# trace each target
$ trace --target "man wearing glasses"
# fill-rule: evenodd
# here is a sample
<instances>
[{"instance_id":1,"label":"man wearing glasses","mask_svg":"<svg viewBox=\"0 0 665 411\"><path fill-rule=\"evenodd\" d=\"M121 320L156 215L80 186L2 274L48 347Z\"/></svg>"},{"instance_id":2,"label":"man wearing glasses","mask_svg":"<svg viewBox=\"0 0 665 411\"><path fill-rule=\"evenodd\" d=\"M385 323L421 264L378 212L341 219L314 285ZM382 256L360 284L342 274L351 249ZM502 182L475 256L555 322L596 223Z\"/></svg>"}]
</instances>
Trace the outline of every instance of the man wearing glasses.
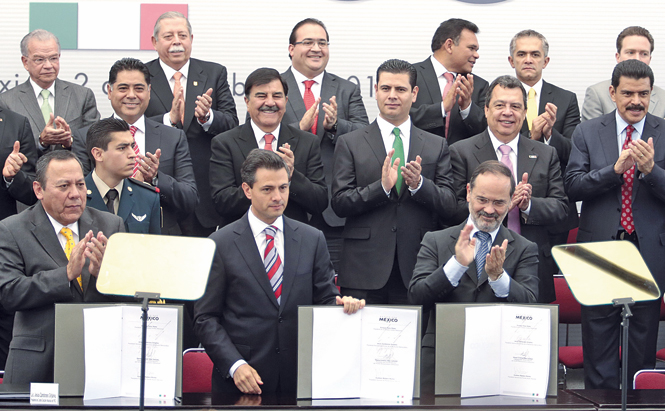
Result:
<instances>
[{"instance_id":1,"label":"man wearing glasses","mask_svg":"<svg viewBox=\"0 0 665 411\"><path fill-rule=\"evenodd\" d=\"M323 22L313 18L307 18L296 24L291 33L288 48L292 66L281 75L288 85L288 100L283 122L314 134L320 143L322 161L329 199L331 190L334 147L338 136L366 126L369 122L358 85L325 71L329 58L329 35ZM323 231L329 246L331 257L336 270L341 248L341 233L345 220L337 216L329 205L322 213L313 215L310 224Z\"/></svg>"},{"instance_id":2,"label":"man wearing glasses","mask_svg":"<svg viewBox=\"0 0 665 411\"><path fill-rule=\"evenodd\" d=\"M71 131L91 125L100 118L93 92L85 87L58 79L60 56L60 43L55 35L43 29L37 29L26 35L21 42L22 63L30 76L27 81L0 95L0 106L20 114L28 118L39 154L56 149L70 149L72 140Z\"/></svg>"}]
</instances>

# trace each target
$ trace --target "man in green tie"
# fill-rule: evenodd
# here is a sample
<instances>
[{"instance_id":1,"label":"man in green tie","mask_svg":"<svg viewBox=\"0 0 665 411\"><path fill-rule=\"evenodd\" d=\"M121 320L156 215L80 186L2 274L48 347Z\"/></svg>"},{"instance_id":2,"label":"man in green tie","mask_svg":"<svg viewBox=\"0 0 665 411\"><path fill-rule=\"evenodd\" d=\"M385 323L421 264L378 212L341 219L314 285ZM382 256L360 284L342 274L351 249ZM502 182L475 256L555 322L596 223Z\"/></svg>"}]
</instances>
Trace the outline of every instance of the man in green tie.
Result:
<instances>
[{"instance_id":1,"label":"man in green tie","mask_svg":"<svg viewBox=\"0 0 665 411\"><path fill-rule=\"evenodd\" d=\"M343 293L363 299L372 304L407 304L407 287L412 275L420 242L425 233L439 228L439 221L447 217L455 211L455 197L453 191L448 147L445 139L413 127L409 111L418 94L416 69L409 63L401 60L388 60L378 68L375 92L380 113L375 122L364 128L339 137L335 150L332 189L332 208L338 216L347 218L343 234L343 244L338 281Z\"/></svg>"}]
</instances>

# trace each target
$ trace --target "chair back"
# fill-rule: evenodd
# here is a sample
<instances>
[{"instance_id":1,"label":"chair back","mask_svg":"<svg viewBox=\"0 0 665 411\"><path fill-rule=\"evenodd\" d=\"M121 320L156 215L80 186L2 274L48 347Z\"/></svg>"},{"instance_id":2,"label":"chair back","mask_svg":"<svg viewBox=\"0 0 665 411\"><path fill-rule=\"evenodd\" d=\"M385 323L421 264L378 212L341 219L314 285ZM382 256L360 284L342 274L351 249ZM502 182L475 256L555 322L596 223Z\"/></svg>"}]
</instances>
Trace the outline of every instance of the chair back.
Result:
<instances>
[{"instance_id":1,"label":"chair back","mask_svg":"<svg viewBox=\"0 0 665 411\"><path fill-rule=\"evenodd\" d=\"M211 392L211 382L213 367L213 363L207 354L204 349L197 348L188 349L183 353L182 372L182 393L204 393Z\"/></svg>"},{"instance_id":2,"label":"chair back","mask_svg":"<svg viewBox=\"0 0 665 411\"><path fill-rule=\"evenodd\" d=\"M556 299L552 304L559 304L559 322L562 324L577 324L581 323L581 306L572 293L565 279L562 275L554 275L554 280Z\"/></svg>"}]
</instances>

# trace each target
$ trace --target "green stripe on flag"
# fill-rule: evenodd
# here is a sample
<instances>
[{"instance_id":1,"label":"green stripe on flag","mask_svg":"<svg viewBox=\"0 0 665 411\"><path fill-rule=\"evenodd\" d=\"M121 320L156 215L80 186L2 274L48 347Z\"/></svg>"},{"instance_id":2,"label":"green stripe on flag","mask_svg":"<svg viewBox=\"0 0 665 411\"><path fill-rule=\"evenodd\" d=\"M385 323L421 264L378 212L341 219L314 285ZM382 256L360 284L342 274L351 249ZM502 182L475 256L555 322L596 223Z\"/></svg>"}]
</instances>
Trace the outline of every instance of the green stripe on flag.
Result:
<instances>
[{"instance_id":1,"label":"green stripe on flag","mask_svg":"<svg viewBox=\"0 0 665 411\"><path fill-rule=\"evenodd\" d=\"M60 43L61 49L78 49L78 44L77 40L78 34L78 3L30 3L29 32L38 29L44 29L52 33L58 37Z\"/></svg>"}]
</instances>

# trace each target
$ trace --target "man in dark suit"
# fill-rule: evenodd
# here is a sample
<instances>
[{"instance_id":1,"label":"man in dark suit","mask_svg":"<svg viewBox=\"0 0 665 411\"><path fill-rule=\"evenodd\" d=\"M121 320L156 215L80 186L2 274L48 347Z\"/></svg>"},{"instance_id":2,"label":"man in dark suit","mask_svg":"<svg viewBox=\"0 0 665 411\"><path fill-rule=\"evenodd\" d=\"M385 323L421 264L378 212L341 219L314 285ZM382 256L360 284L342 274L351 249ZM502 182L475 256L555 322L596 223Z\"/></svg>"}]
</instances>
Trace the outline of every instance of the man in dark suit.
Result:
<instances>
[{"instance_id":1,"label":"man in dark suit","mask_svg":"<svg viewBox=\"0 0 665 411\"><path fill-rule=\"evenodd\" d=\"M206 291L195 307L195 331L215 365L212 375L212 392L253 394L270 393L294 395L296 391L297 373L297 326L299 305L326 304L344 305L344 312L352 313L363 307L365 302L348 297L341 298L333 282L334 274L323 235L320 231L282 215L288 203L290 190L289 174L293 171L282 158L270 150L253 149L241 166L242 188L251 205L243 217L211 235L217 246Z\"/></svg>"},{"instance_id":2,"label":"man in dark suit","mask_svg":"<svg viewBox=\"0 0 665 411\"><path fill-rule=\"evenodd\" d=\"M85 177L87 189L87 206L103 211L108 211L121 217L125 224L125 230L132 233L161 234L160 223L161 218L159 196L154 186L130 178L134 168L136 155L133 148L135 144L128 124L123 120L108 117L93 124L88 130L86 144L86 151L95 165L93 171Z\"/></svg>"},{"instance_id":3,"label":"man in dark suit","mask_svg":"<svg viewBox=\"0 0 665 411\"><path fill-rule=\"evenodd\" d=\"M239 125L234 101L229 88L226 68L219 64L190 58L193 38L191 25L185 16L178 12L163 13L156 21L152 41L154 48L158 51L159 58L146 63L151 75L151 97L145 115L153 120L168 126L172 125L185 131L193 164L193 168L200 200L194 213L188 213L180 223L184 235L206 237L214 231L219 223L219 217L216 213L212 201L209 182L210 144L213 137Z\"/></svg>"},{"instance_id":4,"label":"man in dark suit","mask_svg":"<svg viewBox=\"0 0 665 411\"><path fill-rule=\"evenodd\" d=\"M138 148L137 160L132 177L148 183L159 189L163 217L162 234L175 235L182 234L177 220L193 212L198 202L198 194L191 161L187 139L183 131L156 122L146 118L144 114L150 99L150 75L146 66L138 60L131 58L125 58L115 62L109 73L108 97L114 110L114 117L122 119L129 124ZM73 150L81 161L86 174L92 170L92 164L86 149L86 135L88 127L74 132L74 146Z\"/></svg>"},{"instance_id":5,"label":"man in dark suit","mask_svg":"<svg viewBox=\"0 0 665 411\"><path fill-rule=\"evenodd\" d=\"M537 245L501 225L508 212L515 189L512 173L506 166L496 161L487 161L476 167L466 187L469 215L469 219L460 225L440 231L427 233L423 239L409 289L409 301L413 304L422 304L424 310L431 310L427 330L422 342L422 391L433 392L434 384L434 347L436 327L435 304L441 302L464 303L477 302L492 303L496 302L533 303L537 301L538 289L537 264Z\"/></svg>"},{"instance_id":6,"label":"man in dark suit","mask_svg":"<svg viewBox=\"0 0 665 411\"><path fill-rule=\"evenodd\" d=\"M457 195L459 213L456 222L466 219L468 212L466 186L477 166L487 160L501 160L505 165L509 162L513 177L519 183L513 196L511 210L507 218L507 226L532 241L538 244L539 273L539 302L547 303L555 300L553 275L558 269L551 255L551 247L548 234L548 226L562 223L567 217L568 203L564 190L557 152L554 148L519 134L526 112L526 93L518 79L510 76L500 76L490 84L485 110L488 127L483 133L452 145L450 149L455 188Z\"/></svg>"},{"instance_id":7,"label":"man in dark suit","mask_svg":"<svg viewBox=\"0 0 665 411\"><path fill-rule=\"evenodd\" d=\"M438 228L438 220L454 212L456 204L452 184L448 146L445 140L412 126L408 111L418 95L415 67L403 60L387 60L378 69L375 90L380 116L371 125L340 137L336 145L335 154L332 207L339 216L347 218L343 234L344 239L338 282L343 294L354 295L373 303L403 304L407 302L406 293L413 272L419 243L424 233Z\"/></svg>"},{"instance_id":8,"label":"man in dark suit","mask_svg":"<svg viewBox=\"0 0 665 411\"><path fill-rule=\"evenodd\" d=\"M582 201L578 242L621 240L631 241L639 250L661 291L665 289L665 267L662 262L665 247L661 239L665 218L663 211L665 203L665 120L647 113L654 76L649 66L638 60L627 60L617 64L613 72L610 94L617 107L615 112L581 123L573 133L571 154L565 177L566 190L572 201ZM585 389L618 389L620 382L620 361L619 350L621 307L603 306L582 306L582 338L584 353ZM660 304L658 300L639 302L631 307L628 366L629 386L636 371L647 368L654 368Z\"/></svg>"},{"instance_id":9,"label":"man in dark suit","mask_svg":"<svg viewBox=\"0 0 665 411\"><path fill-rule=\"evenodd\" d=\"M471 74L474 65L479 56L478 51L479 47L476 34L480 31L475 24L466 20L454 18L443 22L434 34L431 47L433 54L428 59L414 65L418 73L418 97L412 106L410 114L416 127L448 139L449 145L479 133L486 127L483 109L488 82L480 77Z\"/></svg>"},{"instance_id":10,"label":"man in dark suit","mask_svg":"<svg viewBox=\"0 0 665 411\"><path fill-rule=\"evenodd\" d=\"M70 149L72 143L71 132L76 129L87 126L100 118L93 92L88 88L58 79L60 59L60 45L56 36L44 29L37 29L26 35L21 42L21 60L30 77L27 81L0 95L0 107L6 108L24 116L29 119L35 144L40 154L48 150L60 148Z\"/></svg>"},{"instance_id":11,"label":"man in dark suit","mask_svg":"<svg viewBox=\"0 0 665 411\"><path fill-rule=\"evenodd\" d=\"M244 215L250 203L243 191L240 167L250 151L256 148L264 148L275 152L284 158L290 170L290 200L285 215L298 221L308 223L308 214L321 213L327 206L327 192L324 180L318 139L311 133L300 130L282 122L287 102L288 87L277 71L273 69L262 68L256 70L248 76L245 85L245 100L250 118L245 124L215 137L212 141L212 156L210 160L210 181L213 199L217 211L222 218L223 225L231 223Z\"/></svg>"},{"instance_id":12,"label":"man in dark suit","mask_svg":"<svg viewBox=\"0 0 665 411\"><path fill-rule=\"evenodd\" d=\"M53 382L53 370L55 302L77 302L103 301L108 300L96 290L96 280L102 260L108 236L125 229L119 217L86 207L85 184L81 165L72 152L57 149L41 157L36 166L36 180L33 187L39 202L25 211L0 222L0 299L5 308L16 312L13 336L4 375L4 383Z\"/></svg>"},{"instance_id":13,"label":"man in dark suit","mask_svg":"<svg viewBox=\"0 0 665 411\"><path fill-rule=\"evenodd\" d=\"M338 136L366 126L369 122L358 85L325 71L329 58L329 35L322 21L312 18L307 18L297 23L290 34L289 43L289 55L293 65L282 76L288 86L289 92L283 122L305 131L312 131L320 142L321 155L329 200L331 192L334 147ZM329 205L323 212L312 216L311 224L324 232L334 266L337 272L341 247L341 235L345 220L337 216Z\"/></svg>"}]
</instances>

